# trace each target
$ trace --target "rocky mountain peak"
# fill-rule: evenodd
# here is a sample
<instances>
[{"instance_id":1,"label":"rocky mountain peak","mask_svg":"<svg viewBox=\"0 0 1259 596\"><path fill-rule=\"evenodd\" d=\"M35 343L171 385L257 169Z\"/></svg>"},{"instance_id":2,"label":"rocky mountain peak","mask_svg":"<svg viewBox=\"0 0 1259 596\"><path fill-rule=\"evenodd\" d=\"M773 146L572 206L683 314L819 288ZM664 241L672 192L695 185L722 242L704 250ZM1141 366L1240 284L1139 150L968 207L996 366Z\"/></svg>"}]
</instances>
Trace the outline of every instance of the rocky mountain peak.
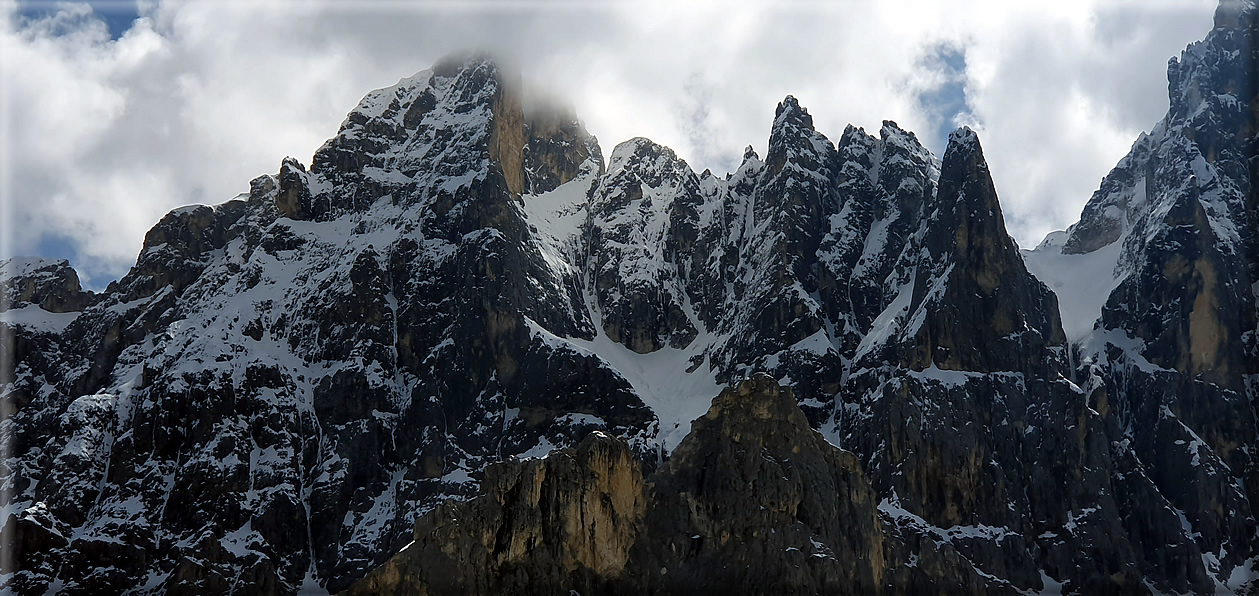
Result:
<instances>
[{"instance_id":1,"label":"rocky mountain peak","mask_svg":"<svg viewBox=\"0 0 1259 596\"><path fill-rule=\"evenodd\" d=\"M904 364L918 371L932 365L951 370L1039 370L1045 363L1041 352L1056 347L1059 352L1050 367L1057 374L1065 374L1065 342L1054 294L1028 272L1012 238L1007 234L997 195L976 133L965 126L953 132L943 158L936 195L925 205L920 242L931 258L918 264L914 288L914 303L924 317L916 332L912 350ZM997 346L1013 340L1023 346L1036 345L1037 349L1012 351ZM961 321L970 321L963 327L958 326Z\"/></svg>"},{"instance_id":2,"label":"rocky mountain peak","mask_svg":"<svg viewBox=\"0 0 1259 596\"><path fill-rule=\"evenodd\" d=\"M896 202L902 211L909 213L917 212L924 196L933 194L934 187L940 175L941 160L931 153L919 140L913 132L902 129L894 121L884 121L880 129L878 150L881 163L877 169L876 181L885 191L896 198Z\"/></svg>"},{"instance_id":3,"label":"rocky mountain peak","mask_svg":"<svg viewBox=\"0 0 1259 596\"><path fill-rule=\"evenodd\" d=\"M1253 0L1220 0L1213 15L1213 30L1240 30L1253 24L1256 14L1257 3Z\"/></svg>"},{"instance_id":4,"label":"rocky mountain peak","mask_svg":"<svg viewBox=\"0 0 1259 596\"><path fill-rule=\"evenodd\" d=\"M517 196L526 190L525 131L519 72L505 70L483 54L448 57L433 68L400 80L396 85L368 93L342 124L340 131L316 152L309 171L330 183L330 188L318 187L311 197L315 217L326 218L344 212L364 209L378 197L389 193L398 201L423 202L433 194L455 195L459 189L492 176L503 182L509 192Z\"/></svg>"},{"instance_id":5,"label":"rocky mountain peak","mask_svg":"<svg viewBox=\"0 0 1259 596\"><path fill-rule=\"evenodd\" d=\"M615 147L609 159L606 176L605 186L610 182L614 184L639 183L648 187L657 188L663 185L675 186L683 180L696 177L691 167L671 149L641 136L621 143Z\"/></svg>"},{"instance_id":6,"label":"rocky mountain peak","mask_svg":"<svg viewBox=\"0 0 1259 596\"><path fill-rule=\"evenodd\" d=\"M1259 97L1259 83L1254 75L1256 55L1256 27L1259 22L1259 12L1251 0L1222 0L1214 15L1215 28L1202 40L1189 45L1179 56L1168 61L1168 85L1170 108L1167 118L1168 123L1183 123L1189 130L1185 131L1200 148L1208 163L1222 162L1218 153L1229 149L1229 137L1240 134L1254 134L1253 128L1245 124L1255 119L1253 98Z\"/></svg>"},{"instance_id":7,"label":"rocky mountain peak","mask_svg":"<svg viewBox=\"0 0 1259 596\"><path fill-rule=\"evenodd\" d=\"M766 161L771 175L777 175L788 162L796 163L796 167L809 171L815 171L824 165L828 158L827 153L834 153L833 145L822 135L815 131L812 118L793 96L788 95L776 108L774 121L772 125Z\"/></svg>"},{"instance_id":8,"label":"rocky mountain peak","mask_svg":"<svg viewBox=\"0 0 1259 596\"><path fill-rule=\"evenodd\" d=\"M36 257L15 257L0 261L0 312L35 304L42 310L53 313L79 312L94 300L94 292L82 290L77 273L65 259L48 259Z\"/></svg>"},{"instance_id":9,"label":"rocky mountain peak","mask_svg":"<svg viewBox=\"0 0 1259 596\"><path fill-rule=\"evenodd\" d=\"M684 210L699 197L699 179L686 163L670 149L640 136L620 144L613 150L605 177L592 192L588 207L587 227L592 258L588 265L588 283L594 293L605 333L608 337L638 353L652 352L666 345L685 347L699 332L684 309L687 294L678 273L679 250L686 218Z\"/></svg>"},{"instance_id":10,"label":"rocky mountain peak","mask_svg":"<svg viewBox=\"0 0 1259 596\"><path fill-rule=\"evenodd\" d=\"M602 173L604 165L600 147L594 136L589 134L571 106L559 105L554 102L536 102L524 110L524 129L525 133L524 164L528 192L535 195L550 191L574 179L582 173L584 166L593 165L596 173Z\"/></svg>"},{"instance_id":11,"label":"rocky mountain peak","mask_svg":"<svg viewBox=\"0 0 1259 596\"><path fill-rule=\"evenodd\" d=\"M812 430L789 390L780 386L776 379L765 373L757 373L718 395L707 413L695 422L700 426L696 430L701 434L708 432L707 425L719 421L722 434L736 439L743 433L748 432L754 427L770 423L783 425L783 430L789 434L807 433L812 434ZM762 431L767 435L775 434L775 430L762 426ZM789 437L790 442L800 437Z\"/></svg>"},{"instance_id":12,"label":"rocky mountain peak","mask_svg":"<svg viewBox=\"0 0 1259 596\"><path fill-rule=\"evenodd\" d=\"M941 214L951 213L998 227L1003 234L998 238L1009 238L1004 232L1004 223L996 193L977 134L966 126L951 132L947 147L942 158L939 182L940 186L934 202L929 205L928 210L940 210ZM968 245L965 237L959 234L958 243L964 251Z\"/></svg>"},{"instance_id":13,"label":"rocky mountain peak","mask_svg":"<svg viewBox=\"0 0 1259 596\"><path fill-rule=\"evenodd\" d=\"M774 128L791 127L808 130L813 130L813 121L807 110L799 104L798 100L793 95L788 95L776 106Z\"/></svg>"},{"instance_id":14,"label":"rocky mountain peak","mask_svg":"<svg viewBox=\"0 0 1259 596\"><path fill-rule=\"evenodd\" d=\"M889 120L883 120L881 124L880 133L880 137L886 141L893 138L908 137L912 139L916 142L917 138L915 134L900 127L895 121Z\"/></svg>"},{"instance_id":15,"label":"rocky mountain peak","mask_svg":"<svg viewBox=\"0 0 1259 596\"><path fill-rule=\"evenodd\" d=\"M963 126L956 129L949 134L948 141L948 148L946 150L946 156L949 152L949 148L955 151L977 151L982 152L977 133L968 126Z\"/></svg>"}]
</instances>

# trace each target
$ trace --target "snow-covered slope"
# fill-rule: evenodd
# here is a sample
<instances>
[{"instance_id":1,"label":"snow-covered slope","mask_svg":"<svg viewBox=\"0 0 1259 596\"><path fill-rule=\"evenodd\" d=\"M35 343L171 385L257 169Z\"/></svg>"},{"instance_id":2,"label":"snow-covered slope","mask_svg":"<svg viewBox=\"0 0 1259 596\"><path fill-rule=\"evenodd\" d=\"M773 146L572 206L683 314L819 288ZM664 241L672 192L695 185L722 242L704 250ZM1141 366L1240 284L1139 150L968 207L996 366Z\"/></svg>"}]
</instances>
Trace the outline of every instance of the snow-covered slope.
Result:
<instances>
[{"instance_id":1,"label":"snow-covered slope","mask_svg":"<svg viewBox=\"0 0 1259 596\"><path fill-rule=\"evenodd\" d=\"M1107 299L1123 278L1119 266L1119 253L1123 246L1122 238L1092 252L1081 254L1064 254L1063 249L1067 236L1066 232L1054 232L1033 250L1024 250L1023 255L1029 271L1053 290L1057 296L1064 330L1069 340L1077 344L1085 341L1092 332Z\"/></svg>"}]
</instances>

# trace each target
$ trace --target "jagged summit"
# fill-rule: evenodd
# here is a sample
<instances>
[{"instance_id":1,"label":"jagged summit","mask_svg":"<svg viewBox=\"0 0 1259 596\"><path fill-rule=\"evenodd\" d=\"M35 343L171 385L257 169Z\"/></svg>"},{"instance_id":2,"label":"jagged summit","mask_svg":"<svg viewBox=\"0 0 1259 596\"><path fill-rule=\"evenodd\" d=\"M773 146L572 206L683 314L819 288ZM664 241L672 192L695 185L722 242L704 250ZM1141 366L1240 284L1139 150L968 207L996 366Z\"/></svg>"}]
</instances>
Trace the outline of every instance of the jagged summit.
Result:
<instances>
[{"instance_id":1,"label":"jagged summit","mask_svg":"<svg viewBox=\"0 0 1259 596\"><path fill-rule=\"evenodd\" d=\"M669 148L644 137L636 137L618 144L614 149L609 159L607 174L612 176L629 166L629 162L638 162L645 159L650 160L661 159L660 167L668 168L673 166L686 167L685 163ZM654 174L655 168L651 168Z\"/></svg>"},{"instance_id":2,"label":"jagged summit","mask_svg":"<svg viewBox=\"0 0 1259 596\"><path fill-rule=\"evenodd\" d=\"M813 121L807 110L799 104L798 100L793 95L787 95L777 106L775 112L774 129L789 125L804 129L813 130Z\"/></svg>"},{"instance_id":3,"label":"jagged summit","mask_svg":"<svg viewBox=\"0 0 1259 596\"><path fill-rule=\"evenodd\" d=\"M888 138L905 136L917 143L917 137L915 133L901 128L895 121L889 120L883 120L881 124L880 133L880 137L887 139Z\"/></svg>"},{"instance_id":4,"label":"jagged summit","mask_svg":"<svg viewBox=\"0 0 1259 596\"><path fill-rule=\"evenodd\" d=\"M918 371L933 365L948 370L1030 371L1044 368L1044 357L1066 344L1059 322L1056 298L1043 284L1028 274L1013 239L1007 233L998 199L977 134L966 126L951 133L941 166L938 191L922 208L932 222L924 227L922 244L929 256L919 263L910 310L912 320L921 326L904 330L916 334L912 352L901 357L904 364ZM1064 353L1059 352L1054 359L1058 376L1067 374ZM1014 338L1023 349L1014 349L1006 343ZM1032 354L1033 361L1021 360Z\"/></svg>"},{"instance_id":5,"label":"jagged summit","mask_svg":"<svg viewBox=\"0 0 1259 596\"><path fill-rule=\"evenodd\" d=\"M963 126L956 129L949 134L948 141L948 146L957 151L979 150L979 141L978 136L969 126ZM946 148L946 156L950 150Z\"/></svg>"}]
</instances>

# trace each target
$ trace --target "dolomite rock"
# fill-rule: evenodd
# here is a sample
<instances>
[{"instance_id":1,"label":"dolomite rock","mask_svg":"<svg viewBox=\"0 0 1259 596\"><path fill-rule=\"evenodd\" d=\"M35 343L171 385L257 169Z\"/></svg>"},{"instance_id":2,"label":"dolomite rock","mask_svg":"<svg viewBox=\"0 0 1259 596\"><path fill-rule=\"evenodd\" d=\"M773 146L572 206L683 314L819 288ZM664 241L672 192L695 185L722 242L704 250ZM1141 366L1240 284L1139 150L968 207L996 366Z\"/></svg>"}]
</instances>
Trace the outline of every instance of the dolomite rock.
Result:
<instances>
[{"instance_id":1,"label":"dolomite rock","mask_svg":"<svg viewBox=\"0 0 1259 596\"><path fill-rule=\"evenodd\" d=\"M486 465L577 446L595 430L623 441L643 477L641 518L620 508L589 510L622 521L597 557L542 516L498 526L553 541L548 585L597 585L600 592L682 591L704 579L735 592L766 578L807 591L1015 593L1061 588L1065 593L1244 592L1252 588L1255 554L1256 280L1259 280L1254 2L1228 0L1217 10L1216 27L1168 66L1170 109L1097 190L1078 223L1022 254L1005 233L996 192L976 136L959 130L942 161L911 133L885 121L875 137L853 126L835 142L816 129L810 112L784 97L771 122L764 159L749 149L735 172L696 174L670 150L642 138L619 145L606 167L598 144L567 110L526 109L515 75L479 55L457 56L367 95L305 166L294 158L221 205L171 211L149 232L135 268L95 295L75 288L73 271L61 262L0 269L0 590L41 593L56 584L71 593L233 590L290 595L308 586L337 592L358 581L413 540L414 520L484 487ZM762 371L791 390L722 394L714 419L704 417L713 395ZM611 494L582 464L554 471L581 494ZM503 483L535 482L551 463L506 475ZM529 557L505 536L483 552ZM580 502L560 493L529 492L538 502ZM810 493L809 486L835 486L833 498ZM504 492L502 504L533 507Z\"/></svg>"},{"instance_id":2,"label":"dolomite rock","mask_svg":"<svg viewBox=\"0 0 1259 596\"><path fill-rule=\"evenodd\" d=\"M625 594L799 592L803 593L880 594L885 572L883 529L873 493L853 455L833 447L809 427L792 394L766 375L759 375L719 394L663 468L645 478L624 441L594 432L574 448L557 451L540 460L508 461L490 468L479 495L468 502L444 504L417 521L413 542L345 593L350 594L495 594L580 593Z\"/></svg>"}]
</instances>

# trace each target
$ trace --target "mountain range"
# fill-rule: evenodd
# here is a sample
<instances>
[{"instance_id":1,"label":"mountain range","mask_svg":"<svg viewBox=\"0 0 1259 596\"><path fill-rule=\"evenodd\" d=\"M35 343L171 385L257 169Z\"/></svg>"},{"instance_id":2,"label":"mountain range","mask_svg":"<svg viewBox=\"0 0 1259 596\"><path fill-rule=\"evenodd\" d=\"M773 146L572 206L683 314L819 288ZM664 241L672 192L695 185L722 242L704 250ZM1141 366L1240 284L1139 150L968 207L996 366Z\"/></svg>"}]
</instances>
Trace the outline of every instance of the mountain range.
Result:
<instances>
[{"instance_id":1,"label":"mountain range","mask_svg":"<svg viewBox=\"0 0 1259 596\"><path fill-rule=\"evenodd\" d=\"M618 144L607 157L571 109L525 103L521 78L482 54L457 55L363 98L306 166L291 157L232 201L173 210L148 232L134 268L100 292L84 291L68 262L21 256L0 263L0 446L0 588L17 593L717 593L1252 593L1258 589L1259 208L1259 13L1253 1L1223 1L1208 35L1168 63L1170 111L1105 177L1075 224L1028 251L1010 239L980 140L970 128L955 130L939 158L892 121L873 134L851 125L833 140L814 128L810 112L789 95L774 110L765 157L748 148L734 173L697 173L670 149L640 137Z\"/></svg>"}]
</instances>

